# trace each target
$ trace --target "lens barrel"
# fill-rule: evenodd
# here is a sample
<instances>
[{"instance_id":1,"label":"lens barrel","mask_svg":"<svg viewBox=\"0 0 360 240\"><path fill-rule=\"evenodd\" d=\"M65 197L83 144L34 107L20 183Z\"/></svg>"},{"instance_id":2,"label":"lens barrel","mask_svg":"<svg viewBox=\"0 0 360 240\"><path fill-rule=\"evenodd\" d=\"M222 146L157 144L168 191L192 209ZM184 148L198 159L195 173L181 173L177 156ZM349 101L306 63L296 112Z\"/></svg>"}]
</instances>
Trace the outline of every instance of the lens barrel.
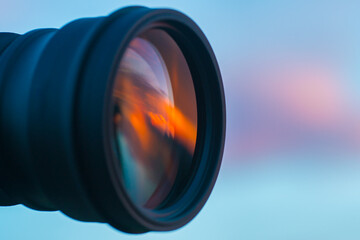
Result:
<instances>
[{"instance_id":1,"label":"lens barrel","mask_svg":"<svg viewBox=\"0 0 360 240\"><path fill-rule=\"evenodd\" d=\"M216 181L222 158L225 136L225 100L220 72L213 52L205 36L193 21L178 11L167 9L152 9L144 7L126 7L104 17L78 19L59 29L37 29L22 35L11 33L0 33L0 207L22 204L33 209L45 211L61 211L72 218L82 221L107 223L122 231L132 233L173 230L183 226L196 216L206 202ZM134 40L151 31L155 35L159 30L167 34L177 46L186 62L192 86L186 82L182 74L167 72L168 61L178 62L180 58L168 60L166 48L149 48L154 56L159 53L157 62L151 62L147 51L141 57L149 60L142 65L144 69L150 68L154 73L152 79L147 71L144 75L149 83L170 76L173 94L168 99L175 102L170 110L168 119L154 113L163 111L143 98L148 112L140 112L145 116L153 117L152 123L174 121L183 127L174 127L169 123L161 127L161 141L168 143L173 147L183 140L185 146L191 146L184 139L194 139L191 155L177 154L179 167L177 171L163 170L163 175L156 176L159 184L167 187L167 193L162 195L150 208L139 205L132 194L132 180L143 176L136 170L128 182L125 175L129 173L125 167L124 147L118 148L116 141L118 132L126 131L126 124L114 124L114 107L127 118L133 98L117 98L121 103L127 99L128 104L120 104L120 111L114 101L114 88L132 73L127 67L119 80L119 66ZM195 119L196 135L189 134L191 130L174 106L188 110L182 106L189 101L190 91L194 91ZM138 168L144 167L152 177L159 167L167 169L167 160L159 163L163 155L157 153L148 161L146 154L155 152L142 150L142 162L136 163ZM129 94L130 89L140 89L131 78L132 87L121 87L124 93ZM134 149L139 149L130 130L127 136ZM175 174L171 184L164 185L163 177L166 173L168 178ZM159 62L163 62L164 73L158 72ZM162 142L153 141L154 148L163 146ZM139 141L147 136L138 131ZM151 127L151 133L155 136L159 131ZM174 83L173 76L180 76ZM142 187L137 187L137 192L142 191ZM148 95L143 86L144 96ZM169 162L173 155L168 154ZM162 191L164 186L156 191Z\"/></svg>"}]
</instances>

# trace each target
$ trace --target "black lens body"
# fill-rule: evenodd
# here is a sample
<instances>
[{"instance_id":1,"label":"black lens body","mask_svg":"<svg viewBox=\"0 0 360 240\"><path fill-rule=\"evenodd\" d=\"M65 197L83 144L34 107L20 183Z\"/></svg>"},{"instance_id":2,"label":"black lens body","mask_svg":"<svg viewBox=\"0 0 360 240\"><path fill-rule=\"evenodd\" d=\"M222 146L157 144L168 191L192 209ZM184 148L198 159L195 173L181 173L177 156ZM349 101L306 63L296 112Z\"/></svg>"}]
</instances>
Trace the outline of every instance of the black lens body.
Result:
<instances>
[{"instance_id":1,"label":"black lens body","mask_svg":"<svg viewBox=\"0 0 360 240\"><path fill-rule=\"evenodd\" d=\"M59 29L37 29L22 35L0 32L0 206L23 204L33 209L47 211L59 210L76 220L108 223L119 230L131 233L141 233L149 231L164 231L176 229L186 224L198 213L205 203L215 183L221 163L225 134L225 103L222 82L217 62L209 44L201 31L192 20L177 11L166 9L151 9L143 7L130 7L121 9L106 17L80 19L72 22ZM192 169L187 184L180 189L175 189L176 194L164 206L145 212L134 204L124 190L112 139L111 108L113 84L117 66L130 41L142 32L152 28L157 28L167 32L177 43L186 59L190 69L196 94L198 131Z\"/></svg>"}]
</instances>

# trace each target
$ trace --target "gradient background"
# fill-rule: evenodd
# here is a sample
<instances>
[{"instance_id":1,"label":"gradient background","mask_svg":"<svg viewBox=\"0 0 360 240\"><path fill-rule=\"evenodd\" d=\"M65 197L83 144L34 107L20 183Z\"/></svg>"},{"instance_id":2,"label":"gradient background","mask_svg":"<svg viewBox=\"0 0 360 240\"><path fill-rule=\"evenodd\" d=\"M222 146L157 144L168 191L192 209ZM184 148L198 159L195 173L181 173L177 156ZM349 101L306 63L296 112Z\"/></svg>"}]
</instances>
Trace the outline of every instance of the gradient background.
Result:
<instances>
[{"instance_id":1,"label":"gradient background","mask_svg":"<svg viewBox=\"0 0 360 240\"><path fill-rule=\"evenodd\" d=\"M133 236L119 232L104 224L78 222L58 213L37 212L21 206L0 208L0 239L54 239L210 239L283 240L360 240L360 79L360 1L272 1L258 0L248 1L190 0L166 1L64 0L60 1L38 0L0 0L0 32L8 31L22 33L34 28L49 27L59 27L75 18L105 15L123 6L138 4L154 7L169 7L183 11L198 23L209 39L217 56L223 76L226 94L228 126L223 167L213 193L204 209L190 224L179 230L168 233L151 233Z\"/></svg>"}]
</instances>

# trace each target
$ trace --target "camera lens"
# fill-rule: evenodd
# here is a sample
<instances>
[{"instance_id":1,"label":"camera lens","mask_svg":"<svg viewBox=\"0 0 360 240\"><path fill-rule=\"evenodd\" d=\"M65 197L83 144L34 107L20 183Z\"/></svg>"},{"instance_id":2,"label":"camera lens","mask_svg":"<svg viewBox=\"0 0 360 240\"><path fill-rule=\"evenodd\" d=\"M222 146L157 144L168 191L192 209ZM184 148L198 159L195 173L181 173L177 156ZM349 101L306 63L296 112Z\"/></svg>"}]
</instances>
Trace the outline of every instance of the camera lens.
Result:
<instances>
[{"instance_id":1,"label":"camera lens","mask_svg":"<svg viewBox=\"0 0 360 240\"><path fill-rule=\"evenodd\" d=\"M20 204L41 211L60 211L72 218L83 221L107 223L119 230L131 233L142 233L150 231L166 231L180 228L193 219L205 204L215 183L220 168L225 136L225 100L220 72L213 52L205 36L194 22L182 13L167 9L153 9L142 7L127 7L104 17L78 19L59 29L37 29L21 35L10 33L0 33L0 205L5 206Z\"/></svg>"},{"instance_id":2,"label":"camera lens","mask_svg":"<svg viewBox=\"0 0 360 240\"><path fill-rule=\"evenodd\" d=\"M155 208L167 198L176 181L188 175L195 149L197 130L197 113L195 93L190 71L186 61L175 41L165 32L161 30L150 30L130 42L119 65L113 92L114 102L114 123L116 144L118 148L119 157L124 185L129 195L137 205L147 208Z\"/></svg>"}]
</instances>

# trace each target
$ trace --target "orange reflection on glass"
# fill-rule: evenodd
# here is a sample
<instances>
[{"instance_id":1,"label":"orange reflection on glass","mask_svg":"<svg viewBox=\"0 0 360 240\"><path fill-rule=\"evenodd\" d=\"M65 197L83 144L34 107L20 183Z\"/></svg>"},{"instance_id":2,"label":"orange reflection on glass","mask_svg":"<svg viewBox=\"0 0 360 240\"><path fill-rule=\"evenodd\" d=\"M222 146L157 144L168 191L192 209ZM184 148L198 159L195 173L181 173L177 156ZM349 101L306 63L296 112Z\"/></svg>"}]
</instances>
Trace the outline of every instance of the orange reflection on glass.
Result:
<instances>
[{"instance_id":1,"label":"orange reflection on glass","mask_svg":"<svg viewBox=\"0 0 360 240\"><path fill-rule=\"evenodd\" d=\"M164 48L162 53L149 41L143 38L135 38L130 44L121 61L116 78L113 93L115 103L114 116L114 122L116 134L116 139L120 155L124 184L131 198L140 205L149 208L154 208L166 198L176 181L176 177L180 174L183 175L190 166L195 149L197 133L197 121L196 100L189 69L183 69L185 65L185 59L177 59L166 53L174 53L175 42L171 42L169 37L165 37L161 31L155 35L164 37L168 45L157 42ZM181 68L183 76L183 86L175 88L172 83L173 79L180 79L179 73L172 70ZM176 60L170 61L170 57ZM184 97L187 100L181 101ZM178 58L183 57L179 54Z\"/></svg>"}]
</instances>

